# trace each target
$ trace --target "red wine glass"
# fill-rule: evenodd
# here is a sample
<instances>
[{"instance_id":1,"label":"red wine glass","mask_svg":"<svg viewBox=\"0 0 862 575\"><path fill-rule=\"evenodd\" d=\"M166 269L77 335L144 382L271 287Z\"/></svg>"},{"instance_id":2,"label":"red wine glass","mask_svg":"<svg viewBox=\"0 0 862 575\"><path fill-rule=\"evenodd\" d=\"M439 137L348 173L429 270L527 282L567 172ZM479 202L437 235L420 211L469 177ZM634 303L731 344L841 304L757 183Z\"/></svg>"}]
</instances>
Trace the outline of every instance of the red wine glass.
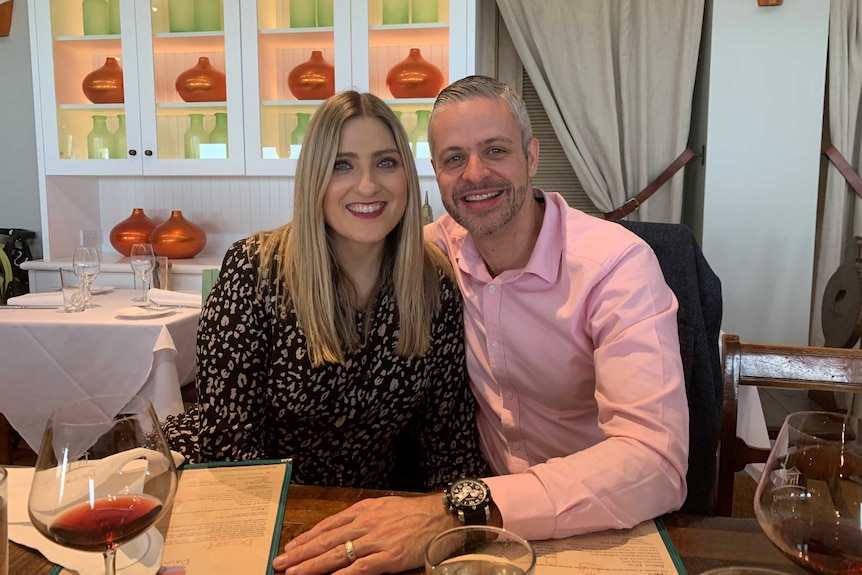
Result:
<instances>
[{"instance_id":1,"label":"red wine glass","mask_svg":"<svg viewBox=\"0 0 862 575\"><path fill-rule=\"evenodd\" d=\"M754 507L758 522L769 539L781 552L810 571L825 575L862 573L862 526L859 521L862 510L862 425L857 417L835 413L813 412L795 412L786 418L776 440L762 474L755 494Z\"/></svg>"},{"instance_id":2,"label":"red wine glass","mask_svg":"<svg viewBox=\"0 0 862 575\"><path fill-rule=\"evenodd\" d=\"M28 506L31 523L45 536L60 545L82 551L100 551L104 554L106 575L115 575L115 555L118 547L144 533L170 509L177 486L177 471L151 403L143 397L102 396L72 402L57 409L49 419L36 462Z\"/></svg>"}]
</instances>

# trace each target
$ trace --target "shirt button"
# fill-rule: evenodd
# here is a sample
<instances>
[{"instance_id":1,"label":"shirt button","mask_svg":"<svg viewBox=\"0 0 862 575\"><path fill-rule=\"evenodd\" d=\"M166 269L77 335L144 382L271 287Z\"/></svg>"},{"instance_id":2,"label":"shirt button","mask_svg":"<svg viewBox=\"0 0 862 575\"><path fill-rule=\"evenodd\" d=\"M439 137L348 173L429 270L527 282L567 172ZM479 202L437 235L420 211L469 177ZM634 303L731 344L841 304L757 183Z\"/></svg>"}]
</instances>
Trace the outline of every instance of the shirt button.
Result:
<instances>
[{"instance_id":1,"label":"shirt button","mask_svg":"<svg viewBox=\"0 0 862 575\"><path fill-rule=\"evenodd\" d=\"M504 398L507 399L512 399L513 395L511 391L505 391L503 394Z\"/></svg>"},{"instance_id":2,"label":"shirt button","mask_svg":"<svg viewBox=\"0 0 862 575\"><path fill-rule=\"evenodd\" d=\"M518 442L516 442L512 444L512 449L517 451L521 449L521 444Z\"/></svg>"},{"instance_id":3,"label":"shirt button","mask_svg":"<svg viewBox=\"0 0 862 575\"><path fill-rule=\"evenodd\" d=\"M489 288L488 287L490 293L495 293L497 288L497 286L495 285L490 285Z\"/></svg>"},{"instance_id":4,"label":"shirt button","mask_svg":"<svg viewBox=\"0 0 862 575\"><path fill-rule=\"evenodd\" d=\"M491 347L494 349L497 349L499 346L498 342L495 341L491 343Z\"/></svg>"}]
</instances>

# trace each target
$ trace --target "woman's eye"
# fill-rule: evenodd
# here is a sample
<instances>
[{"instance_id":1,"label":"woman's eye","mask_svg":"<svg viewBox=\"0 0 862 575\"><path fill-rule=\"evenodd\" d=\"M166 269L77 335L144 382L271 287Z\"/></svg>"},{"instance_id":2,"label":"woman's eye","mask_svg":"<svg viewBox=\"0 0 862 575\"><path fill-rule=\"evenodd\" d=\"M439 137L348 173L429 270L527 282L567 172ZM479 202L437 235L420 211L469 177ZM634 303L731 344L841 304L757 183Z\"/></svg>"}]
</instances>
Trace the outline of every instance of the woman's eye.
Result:
<instances>
[{"instance_id":1,"label":"woman's eye","mask_svg":"<svg viewBox=\"0 0 862 575\"><path fill-rule=\"evenodd\" d=\"M344 160L336 160L336 161L333 167L334 170L346 170L351 168L350 163Z\"/></svg>"},{"instance_id":2,"label":"woman's eye","mask_svg":"<svg viewBox=\"0 0 862 575\"><path fill-rule=\"evenodd\" d=\"M383 168L394 168L398 166L398 161L393 158L383 158L378 163L378 167Z\"/></svg>"}]
</instances>

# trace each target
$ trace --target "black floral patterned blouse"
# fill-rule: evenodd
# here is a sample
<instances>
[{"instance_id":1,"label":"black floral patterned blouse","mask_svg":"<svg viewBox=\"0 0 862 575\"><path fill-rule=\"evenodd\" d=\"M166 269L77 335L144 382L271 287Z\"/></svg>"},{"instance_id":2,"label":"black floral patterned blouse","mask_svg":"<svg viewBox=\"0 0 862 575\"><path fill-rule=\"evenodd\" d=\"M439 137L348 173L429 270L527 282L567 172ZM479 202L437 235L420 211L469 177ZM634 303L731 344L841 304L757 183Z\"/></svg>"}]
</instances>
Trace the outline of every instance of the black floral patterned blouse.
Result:
<instances>
[{"instance_id":1,"label":"black floral patterned blouse","mask_svg":"<svg viewBox=\"0 0 862 575\"><path fill-rule=\"evenodd\" d=\"M401 358L394 353L398 327L397 306L390 286L384 286L377 295L367 341L342 364L326 364L314 368L307 354L305 336L293 312L279 319L273 281L259 278L259 243L253 239L239 241L228 250L217 282L202 311L197 338L197 404L183 414L168 419L164 429L171 446L193 462L206 461L293 458L293 481L297 483L375 488L394 488L392 473L406 443L418 477L411 477L412 485L437 490L459 475L486 476L489 468L478 446L474 420L475 402L468 385L463 342L461 300L457 286L441 272L441 308L432 319L432 342L424 356ZM357 313L357 327L366 319Z\"/></svg>"}]
</instances>

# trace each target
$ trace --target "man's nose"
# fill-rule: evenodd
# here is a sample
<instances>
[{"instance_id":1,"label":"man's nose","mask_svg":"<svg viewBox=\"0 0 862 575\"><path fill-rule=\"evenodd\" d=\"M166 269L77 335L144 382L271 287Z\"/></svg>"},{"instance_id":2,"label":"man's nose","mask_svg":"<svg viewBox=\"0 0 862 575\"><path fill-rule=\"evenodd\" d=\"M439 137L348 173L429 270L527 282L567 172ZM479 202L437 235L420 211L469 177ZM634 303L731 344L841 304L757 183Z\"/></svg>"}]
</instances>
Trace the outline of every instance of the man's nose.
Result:
<instances>
[{"instance_id":1,"label":"man's nose","mask_svg":"<svg viewBox=\"0 0 862 575\"><path fill-rule=\"evenodd\" d=\"M467 160L463 175L463 179L475 182L483 180L487 175L488 172L487 167L481 157L477 155L470 155Z\"/></svg>"}]
</instances>

